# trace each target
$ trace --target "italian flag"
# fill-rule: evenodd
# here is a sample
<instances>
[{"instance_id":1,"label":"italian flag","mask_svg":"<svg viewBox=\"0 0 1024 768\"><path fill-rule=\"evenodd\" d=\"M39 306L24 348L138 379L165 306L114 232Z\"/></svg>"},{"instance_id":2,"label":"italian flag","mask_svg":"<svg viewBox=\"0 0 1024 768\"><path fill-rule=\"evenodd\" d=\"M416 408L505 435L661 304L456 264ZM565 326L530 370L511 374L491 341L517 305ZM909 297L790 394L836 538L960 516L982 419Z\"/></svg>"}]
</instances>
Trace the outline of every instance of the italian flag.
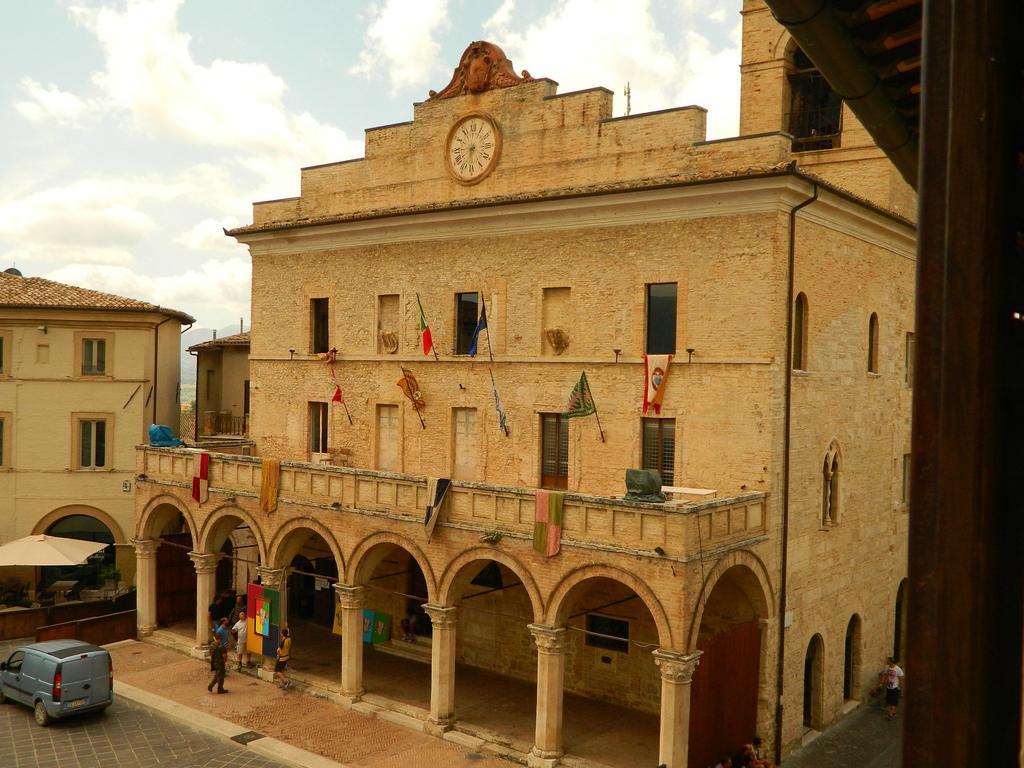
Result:
<instances>
[{"instance_id":1,"label":"italian flag","mask_svg":"<svg viewBox=\"0 0 1024 768\"><path fill-rule=\"evenodd\" d=\"M423 354L427 355L431 354L433 347L432 335L417 293L417 301L420 313L419 328L421 334Z\"/></svg>"}]
</instances>

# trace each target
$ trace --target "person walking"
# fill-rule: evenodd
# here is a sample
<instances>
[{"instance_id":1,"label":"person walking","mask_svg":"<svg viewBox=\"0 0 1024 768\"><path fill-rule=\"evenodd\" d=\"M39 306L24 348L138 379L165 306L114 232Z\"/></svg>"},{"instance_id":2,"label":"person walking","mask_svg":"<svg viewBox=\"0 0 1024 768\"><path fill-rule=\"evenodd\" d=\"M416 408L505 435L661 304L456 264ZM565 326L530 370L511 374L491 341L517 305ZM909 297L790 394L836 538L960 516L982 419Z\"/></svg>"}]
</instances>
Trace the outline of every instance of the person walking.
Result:
<instances>
[{"instance_id":1,"label":"person walking","mask_svg":"<svg viewBox=\"0 0 1024 768\"><path fill-rule=\"evenodd\" d=\"M279 680L280 687L284 690L290 688L290 683L285 675L286 668L290 659L291 643L290 632L288 628L281 628L281 635L282 639L277 650L277 658L274 673L275 679Z\"/></svg>"},{"instance_id":2,"label":"person walking","mask_svg":"<svg viewBox=\"0 0 1024 768\"><path fill-rule=\"evenodd\" d=\"M231 631L235 638L237 661L237 669L241 672L243 665L243 657L245 658L246 666L249 666L249 654L247 648L247 633L246 612L243 610L239 613L237 622L231 627Z\"/></svg>"},{"instance_id":3,"label":"person walking","mask_svg":"<svg viewBox=\"0 0 1024 768\"><path fill-rule=\"evenodd\" d=\"M896 663L895 658L890 656L887 660L887 665L879 675L879 687L884 687L885 697L889 720L895 719L905 675L904 671Z\"/></svg>"},{"instance_id":4,"label":"person walking","mask_svg":"<svg viewBox=\"0 0 1024 768\"><path fill-rule=\"evenodd\" d=\"M226 644L222 644L220 635L215 633L213 641L211 643L211 665L213 669L213 674L208 686L208 691L212 692L214 685L216 685L218 694L228 693L224 686L225 672L225 668L227 649Z\"/></svg>"}]
</instances>

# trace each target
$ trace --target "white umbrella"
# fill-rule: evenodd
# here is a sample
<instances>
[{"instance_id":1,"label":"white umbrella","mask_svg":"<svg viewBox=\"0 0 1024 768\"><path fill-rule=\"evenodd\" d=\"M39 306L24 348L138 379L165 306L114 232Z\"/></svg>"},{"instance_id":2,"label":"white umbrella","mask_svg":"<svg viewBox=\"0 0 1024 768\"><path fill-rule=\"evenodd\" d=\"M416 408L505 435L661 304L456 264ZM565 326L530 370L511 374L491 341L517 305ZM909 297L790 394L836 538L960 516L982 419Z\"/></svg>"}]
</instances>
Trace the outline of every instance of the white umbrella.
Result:
<instances>
[{"instance_id":1,"label":"white umbrella","mask_svg":"<svg viewBox=\"0 0 1024 768\"><path fill-rule=\"evenodd\" d=\"M40 534L25 537L0 546L0 566L55 566L76 565L85 563L91 555L104 549L107 545L103 543L57 537Z\"/></svg>"}]
</instances>

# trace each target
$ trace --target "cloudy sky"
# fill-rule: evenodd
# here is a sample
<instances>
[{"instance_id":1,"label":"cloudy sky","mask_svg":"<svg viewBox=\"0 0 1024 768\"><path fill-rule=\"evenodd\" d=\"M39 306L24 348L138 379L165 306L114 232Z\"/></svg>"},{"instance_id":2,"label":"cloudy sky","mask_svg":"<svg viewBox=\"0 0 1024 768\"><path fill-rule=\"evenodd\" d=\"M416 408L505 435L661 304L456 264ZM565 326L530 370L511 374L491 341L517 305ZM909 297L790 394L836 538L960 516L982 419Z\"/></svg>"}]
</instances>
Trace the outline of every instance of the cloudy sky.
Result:
<instances>
[{"instance_id":1,"label":"cloudy sky","mask_svg":"<svg viewBox=\"0 0 1024 768\"><path fill-rule=\"evenodd\" d=\"M623 85L631 83L633 113L695 103L709 108L709 137L735 136L738 116L740 0L144 0L1 0L0 25L6 39L0 49L0 270L15 263L23 272L148 300L185 310L207 327L223 327L249 315L249 262L246 250L221 234L223 228L250 222L252 201L297 195L300 167L362 156L364 128L411 119L413 102L444 86L467 43L486 38L503 47L516 68L558 81L563 92L602 84L616 92L616 114L624 112Z\"/></svg>"}]
</instances>

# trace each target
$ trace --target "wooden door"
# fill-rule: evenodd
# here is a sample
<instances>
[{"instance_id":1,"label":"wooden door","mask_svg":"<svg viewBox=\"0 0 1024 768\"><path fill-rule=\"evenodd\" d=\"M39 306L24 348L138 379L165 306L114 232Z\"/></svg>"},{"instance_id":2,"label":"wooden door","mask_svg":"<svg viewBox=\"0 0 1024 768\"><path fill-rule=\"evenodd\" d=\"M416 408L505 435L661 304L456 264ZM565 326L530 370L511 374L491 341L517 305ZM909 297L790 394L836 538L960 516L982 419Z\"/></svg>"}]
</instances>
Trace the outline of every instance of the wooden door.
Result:
<instances>
[{"instance_id":1,"label":"wooden door","mask_svg":"<svg viewBox=\"0 0 1024 768\"><path fill-rule=\"evenodd\" d=\"M196 617L196 577L194 565L188 554L192 546L191 536L187 533L162 536L162 543L157 550L157 624L163 626Z\"/></svg>"},{"instance_id":2,"label":"wooden door","mask_svg":"<svg viewBox=\"0 0 1024 768\"><path fill-rule=\"evenodd\" d=\"M691 698L689 768L700 768L715 764L722 756L731 756L752 739L756 732L761 636L758 621L750 621L701 640L697 646L703 653L693 679Z\"/></svg>"}]
</instances>

